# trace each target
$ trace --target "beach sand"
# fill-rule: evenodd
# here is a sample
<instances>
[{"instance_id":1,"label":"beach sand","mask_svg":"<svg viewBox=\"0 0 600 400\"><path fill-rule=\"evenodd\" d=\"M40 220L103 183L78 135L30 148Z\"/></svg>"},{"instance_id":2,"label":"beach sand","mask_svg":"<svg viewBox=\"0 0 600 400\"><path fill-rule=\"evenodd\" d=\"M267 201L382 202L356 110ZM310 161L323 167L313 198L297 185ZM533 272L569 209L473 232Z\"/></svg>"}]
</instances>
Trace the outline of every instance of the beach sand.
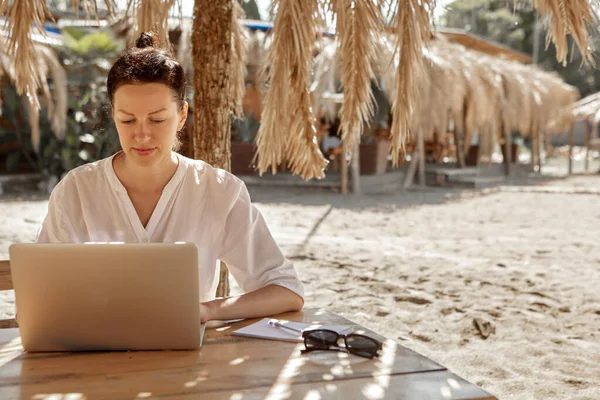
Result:
<instances>
[{"instance_id":1,"label":"beach sand","mask_svg":"<svg viewBox=\"0 0 600 400\"><path fill-rule=\"evenodd\" d=\"M557 180L537 186L513 186L483 191L437 189L365 196L344 196L325 190L250 187L250 191L283 251L294 263L306 289L306 307L325 307L427 356L502 399L600 399L600 221L600 175ZM45 213L47 201L0 200L0 259L6 258L9 243L31 241ZM4 294L0 304L0 317L14 314L12 294ZM476 328L475 319L482 327L481 332ZM490 334L486 340L480 332Z\"/></svg>"}]
</instances>

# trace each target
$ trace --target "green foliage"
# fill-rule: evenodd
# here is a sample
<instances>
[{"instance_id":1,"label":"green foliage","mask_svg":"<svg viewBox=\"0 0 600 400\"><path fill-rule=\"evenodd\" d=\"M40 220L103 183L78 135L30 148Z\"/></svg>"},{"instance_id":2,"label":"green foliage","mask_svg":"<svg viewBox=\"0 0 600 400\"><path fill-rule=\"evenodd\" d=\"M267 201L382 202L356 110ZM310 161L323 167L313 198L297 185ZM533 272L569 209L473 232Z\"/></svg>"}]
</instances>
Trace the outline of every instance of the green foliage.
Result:
<instances>
[{"instance_id":1,"label":"green foliage","mask_svg":"<svg viewBox=\"0 0 600 400\"><path fill-rule=\"evenodd\" d=\"M65 40L65 44L68 50L80 56L89 57L96 57L109 55L123 46L118 42L116 40L111 32L107 30L91 33L87 33L80 29L74 27L64 28L63 31Z\"/></svg>"}]
</instances>

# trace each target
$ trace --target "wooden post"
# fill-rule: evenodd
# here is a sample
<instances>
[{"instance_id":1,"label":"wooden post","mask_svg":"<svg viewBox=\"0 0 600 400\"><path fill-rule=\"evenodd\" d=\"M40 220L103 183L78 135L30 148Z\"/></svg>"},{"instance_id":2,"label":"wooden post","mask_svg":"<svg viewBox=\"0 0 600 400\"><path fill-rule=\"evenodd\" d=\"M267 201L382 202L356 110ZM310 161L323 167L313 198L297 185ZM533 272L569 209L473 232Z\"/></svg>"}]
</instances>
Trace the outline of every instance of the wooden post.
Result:
<instances>
[{"instance_id":1,"label":"wooden post","mask_svg":"<svg viewBox=\"0 0 600 400\"><path fill-rule=\"evenodd\" d=\"M463 168L466 166L465 153L465 147L466 125L467 106L465 102L463 105L462 113L454 122L454 129L453 133L454 137L454 141L456 149L457 168Z\"/></svg>"},{"instance_id":2,"label":"wooden post","mask_svg":"<svg viewBox=\"0 0 600 400\"><path fill-rule=\"evenodd\" d=\"M346 161L347 147L347 142L344 140L342 140L342 154L340 155L341 159L340 165L341 175L341 194L348 194L348 165Z\"/></svg>"},{"instance_id":3,"label":"wooden post","mask_svg":"<svg viewBox=\"0 0 600 400\"><path fill-rule=\"evenodd\" d=\"M531 131L531 157L530 162L532 167L534 171L541 172L540 166L542 162L537 160L540 156L539 146L540 146L538 139L538 126L536 122L532 122Z\"/></svg>"},{"instance_id":4,"label":"wooden post","mask_svg":"<svg viewBox=\"0 0 600 400\"><path fill-rule=\"evenodd\" d=\"M426 186L425 177L425 158L424 137L423 132L419 128L417 135L418 144L419 160L419 184L422 189Z\"/></svg>"},{"instance_id":5,"label":"wooden post","mask_svg":"<svg viewBox=\"0 0 600 400\"><path fill-rule=\"evenodd\" d=\"M571 127L569 139L569 143L568 162L568 176L572 175L573 171L573 157L574 137L575 125L574 123Z\"/></svg>"},{"instance_id":6,"label":"wooden post","mask_svg":"<svg viewBox=\"0 0 600 400\"><path fill-rule=\"evenodd\" d=\"M545 148L545 137L546 137L545 133L540 130L538 133L537 159L536 166L537 170L541 172L542 168L542 149Z\"/></svg>"},{"instance_id":7,"label":"wooden post","mask_svg":"<svg viewBox=\"0 0 600 400\"><path fill-rule=\"evenodd\" d=\"M416 173L417 167L419 163L419 151L418 147L419 146L415 147L412 153L411 159L404 182L403 187L407 188L411 186L414 180L414 177Z\"/></svg>"},{"instance_id":8,"label":"wooden post","mask_svg":"<svg viewBox=\"0 0 600 400\"><path fill-rule=\"evenodd\" d=\"M454 140L456 148L457 168L464 168L466 164L465 158L464 141L464 130L460 130L455 127L454 132Z\"/></svg>"},{"instance_id":9,"label":"wooden post","mask_svg":"<svg viewBox=\"0 0 600 400\"><path fill-rule=\"evenodd\" d=\"M195 0L192 39L192 54L194 70L194 106L193 110L194 124L194 132L192 137L193 155L195 159L201 159L215 167L231 171L231 136L230 83L231 43L232 37L231 26L232 22L233 4L232 0ZM216 295L220 297L228 296L230 291L227 266L221 262L220 277Z\"/></svg>"},{"instance_id":10,"label":"wooden post","mask_svg":"<svg viewBox=\"0 0 600 400\"><path fill-rule=\"evenodd\" d=\"M353 152L351 160L352 183L353 193L358 195L361 194L360 179L360 136L356 135L356 136L353 142Z\"/></svg>"},{"instance_id":11,"label":"wooden post","mask_svg":"<svg viewBox=\"0 0 600 400\"><path fill-rule=\"evenodd\" d=\"M585 146L586 150L585 157L585 172L589 172L590 153L589 150L591 131L589 122L586 118L585 123Z\"/></svg>"},{"instance_id":12,"label":"wooden post","mask_svg":"<svg viewBox=\"0 0 600 400\"><path fill-rule=\"evenodd\" d=\"M505 176L509 177L511 173L511 162L512 156L511 152L512 148L511 143L511 134L510 129L506 129L502 123L502 128L504 132L504 143L505 155L504 159L505 169Z\"/></svg>"}]
</instances>

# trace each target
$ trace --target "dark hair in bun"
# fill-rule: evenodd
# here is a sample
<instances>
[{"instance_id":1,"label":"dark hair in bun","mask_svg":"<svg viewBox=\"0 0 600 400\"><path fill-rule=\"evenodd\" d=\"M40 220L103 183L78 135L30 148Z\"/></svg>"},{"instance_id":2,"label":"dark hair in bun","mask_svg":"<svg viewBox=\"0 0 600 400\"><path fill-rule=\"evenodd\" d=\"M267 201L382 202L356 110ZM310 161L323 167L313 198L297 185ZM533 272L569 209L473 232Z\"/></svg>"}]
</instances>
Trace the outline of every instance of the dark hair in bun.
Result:
<instances>
[{"instance_id":1,"label":"dark hair in bun","mask_svg":"<svg viewBox=\"0 0 600 400\"><path fill-rule=\"evenodd\" d=\"M174 57L166 50L154 47L157 42L155 34L143 32L137 40L135 46L127 50L113 65L108 74L107 87L108 95L112 105L115 92L121 85L143 83L162 83L172 89L174 99L181 110L186 99L186 80L184 70Z\"/></svg>"},{"instance_id":2,"label":"dark hair in bun","mask_svg":"<svg viewBox=\"0 0 600 400\"><path fill-rule=\"evenodd\" d=\"M142 33L136 42L136 46L135 47L140 49L148 47L155 47L155 39L153 35L145 32L142 32Z\"/></svg>"}]
</instances>

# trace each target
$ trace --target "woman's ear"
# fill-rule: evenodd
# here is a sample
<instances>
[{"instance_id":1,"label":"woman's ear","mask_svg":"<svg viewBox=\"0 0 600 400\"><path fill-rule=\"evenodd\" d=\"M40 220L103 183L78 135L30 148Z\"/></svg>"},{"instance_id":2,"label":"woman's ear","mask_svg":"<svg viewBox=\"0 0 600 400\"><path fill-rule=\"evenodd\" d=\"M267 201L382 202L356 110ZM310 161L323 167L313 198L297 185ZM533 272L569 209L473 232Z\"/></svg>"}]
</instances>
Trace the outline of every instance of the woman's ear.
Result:
<instances>
[{"instance_id":1,"label":"woman's ear","mask_svg":"<svg viewBox=\"0 0 600 400\"><path fill-rule=\"evenodd\" d=\"M180 120L178 124L178 129L176 130L180 131L185 125L187 119L189 107L189 106L186 100L183 104L182 110L180 114Z\"/></svg>"}]
</instances>

